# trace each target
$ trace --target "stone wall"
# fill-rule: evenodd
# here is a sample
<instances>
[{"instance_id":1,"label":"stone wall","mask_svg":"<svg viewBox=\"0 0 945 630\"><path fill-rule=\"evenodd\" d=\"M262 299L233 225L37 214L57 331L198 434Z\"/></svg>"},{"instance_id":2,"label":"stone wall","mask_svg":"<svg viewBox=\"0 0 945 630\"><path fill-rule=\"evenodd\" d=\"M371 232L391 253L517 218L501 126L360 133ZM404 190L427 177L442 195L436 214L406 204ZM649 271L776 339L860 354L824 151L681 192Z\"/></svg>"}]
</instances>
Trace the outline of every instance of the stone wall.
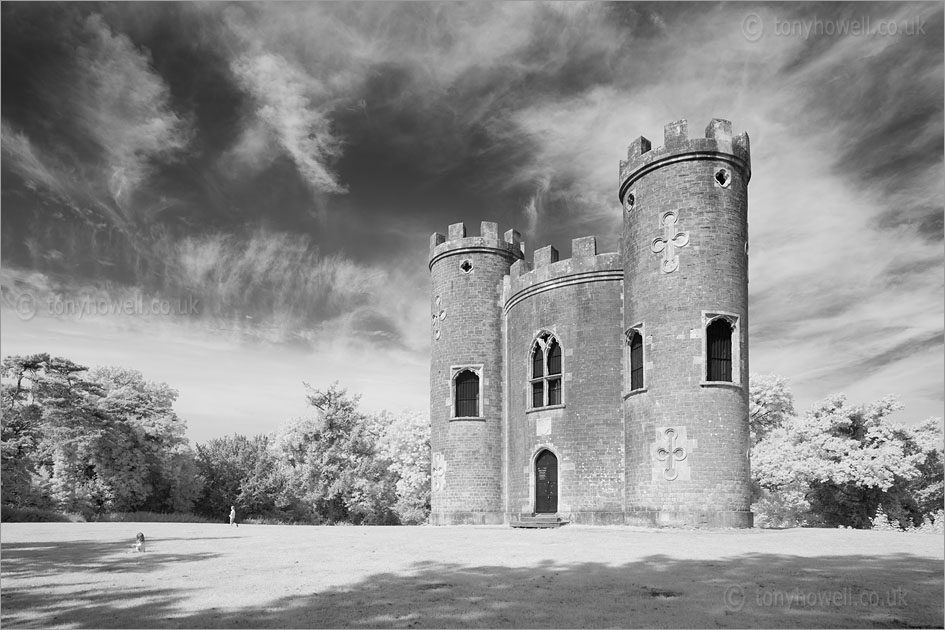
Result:
<instances>
[{"instance_id":1,"label":"stone wall","mask_svg":"<svg viewBox=\"0 0 945 630\"><path fill-rule=\"evenodd\" d=\"M624 244L626 309L624 322L626 329L641 324L644 332L645 390L631 393L625 383L628 472L627 500L631 522L689 525L750 525L748 464L747 215L747 186L750 175L746 135L732 141L730 126L724 121L712 121L705 138L688 140L685 120L667 125L664 148L648 152L649 142L642 138L630 146L629 162L621 165L621 189L625 215ZM705 325L720 314L735 322L733 383L707 382L705 359Z\"/></svg>"},{"instance_id":2,"label":"stone wall","mask_svg":"<svg viewBox=\"0 0 945 630\"><path fill-rule=\"evenodd\" d=\"M503 493L503 349L504 325L501 301L503 281L513 261L522 257L517 233L510 231L500 240L496 223L482 222L481 237L466 237L464 224L450 225L449 239L435 233L431 239L431 338L432 350L430 393L431 399L432 505L431 520L434 524L500 523L505 520ZM481 387L481 415L473 418L454 418L452 379L462 366L479 371Z\"/></svg>"},{"instance_id":3,"label":"stone wall","mask_svg":"<svg viewBox=\"0 0 945 630\"><path fill-rule=\"evenodd\" d=\"M622 265L618 253L597 255L595 238L589 237L572 241L572 258L560 261L554 248L546 247L536 251L532 267L521 260L513 265L506 304L508 325L509 425L510 441L508 475L510 513L529 514L534 510L534 458L545 447L558 455L558 511L577 522L602 523L623 522L624 500L624 431L621 405L622 301ZM560 406L531 409L531 351L537 335L550 331L562 346L563 398Z\"/></svg>"}]
</instances>

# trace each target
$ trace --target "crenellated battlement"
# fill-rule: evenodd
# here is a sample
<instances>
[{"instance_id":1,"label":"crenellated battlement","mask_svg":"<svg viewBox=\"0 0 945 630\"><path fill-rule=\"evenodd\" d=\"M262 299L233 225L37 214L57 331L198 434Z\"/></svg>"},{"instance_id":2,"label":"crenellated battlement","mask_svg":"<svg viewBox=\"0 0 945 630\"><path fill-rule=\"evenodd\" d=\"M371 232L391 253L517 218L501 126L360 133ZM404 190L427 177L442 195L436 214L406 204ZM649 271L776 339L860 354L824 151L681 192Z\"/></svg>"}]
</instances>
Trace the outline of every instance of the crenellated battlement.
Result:
<instances>
[{"instance_id":1,"label":"crenellated battlement","mask_svg":"<svg viewBox=\"0 0 945 630\"><path fill-rule=\"evenodd\" d=\"M751 175L750 146L747 132L733 136L731 122L723 119L713 119L706 128L704 138L689 138L687 119L683 119L665 124L663 146L653 150L650 140L641 136L632 141L628 148L627 160L619 163L619 197L622 203L626 192L637 179L649 172L671 162L694 159L715 159L727 162L744 173L746 184Z\"/></svg>"},{"instance_id":2,"label":"crenellated battlement","mask_svg":"<svg viewBox=\"0 0 945 630\"><path fill-rule=\"evenodd\" d=\"M572 239L571 258L560 259L558 250L550 244L534 251L532 264L523 259L517 261L511 266L506 301L506 311L522 300L537 293L572 284L602 281L623 281L623 268L620 254L615 252L598 254L595 235Z\"/></svg>"},{"instance_id":3,"label":"crenellated battlement","mask_svg":"<svg viewBox=\"0 0 945 630\"><path fill-rule=\"evenodd\" d=\"M449 225L447 237L439 233L433 233L430 238L430 265L431 270L434 263L446 256L473 251L496 253L516 260L524 258L525 243L521 241L520 234L517 230L509 229L500 239L497 222L482 221L480 228L480 236L467 236L466 227L462 222Z\"/></svg>"}]
</instances>

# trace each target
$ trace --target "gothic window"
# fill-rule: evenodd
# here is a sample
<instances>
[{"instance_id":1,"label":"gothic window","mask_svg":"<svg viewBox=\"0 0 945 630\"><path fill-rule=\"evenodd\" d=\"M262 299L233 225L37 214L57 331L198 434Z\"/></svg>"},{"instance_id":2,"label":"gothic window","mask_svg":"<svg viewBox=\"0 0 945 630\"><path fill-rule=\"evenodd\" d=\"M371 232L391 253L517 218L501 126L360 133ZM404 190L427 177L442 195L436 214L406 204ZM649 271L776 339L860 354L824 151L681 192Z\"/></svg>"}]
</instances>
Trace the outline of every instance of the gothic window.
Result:
<instances>
[{"instance_id":1,"label":"gothic window","mask_svg":"<svg viewBox=\"0 0 945 630\"><path fill-rule=\"evenodd\" d=\"M532 347L531 354L531 408L538 408L563 404L562 371L562 352L560 344L556 338L549 333L543 333L536 340Z\"/></svg>"},{"instance_id":2,"label":"gothic window","mask_svg":"<svg viewBox=\"0 0 945 630\"><path fill-rule=\"evenodd\" d=\"M707 373L706 381L732 381L732 325L723 316L711 321L706 330Z\"/></svg>"},{"instance_id":3,"label":"gothic window","mask_svg":"<svg viewBox=\"0 0 945 630\"><path fill-rule=\"evenodd\" d=\"M627 330L629 350L630 391L640 390L644 388L644 354L642 324Z\"/></svg>"},{"instance_id":4,"label":"gothic window","mask_svg":"<svg viewBox=\"0 0 945 630\"><path fill-rule=\"evenodd\" d=\"M480 417L480 376L472 369L461 369L456 375L454 379L454 417L458 418L465 417Z\"/></svg>"}]
</instances>

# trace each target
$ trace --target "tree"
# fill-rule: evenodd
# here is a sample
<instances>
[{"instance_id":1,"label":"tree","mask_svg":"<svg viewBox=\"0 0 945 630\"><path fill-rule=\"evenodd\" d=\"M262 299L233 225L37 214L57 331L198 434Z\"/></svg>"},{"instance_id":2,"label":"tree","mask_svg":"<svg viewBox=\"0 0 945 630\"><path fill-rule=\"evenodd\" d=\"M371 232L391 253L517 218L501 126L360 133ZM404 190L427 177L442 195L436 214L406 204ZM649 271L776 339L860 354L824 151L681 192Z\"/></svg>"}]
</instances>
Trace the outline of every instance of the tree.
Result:
<instances>
[{"instance_id":1,"label":"tree","mask_svg":"<svg viewBox=\"0 0 945 630\"><path fill-rule=\"evenodd\" d=\"M275 459L269 448L269 437L262 435L249 438L240 434L211 440L205 444L197 444L196 468L202 484L202 491L196 505L197 512L210 518L225 518L232 505L236 506L242 518L257 517L271 517L289 520L298 520L291 509L293 501L286 498L281 488L281 481L275 474Z\"/></svg>"},{"instance_id":2,"label":"tree","mask_svg":"<svg viewBox=\"0 0 945 630\"><path fill-rule=\"evenodd\" d=\"M914 449L920 456L918 467L921 474L909 483L906 490L914 498L917 507L925 519L945 507L945 461L945 442L942 419L933 417L926 420L911 429Z\"/></svg>"},{"instance_id":3,"label":"tree","mask_svg":"<svg viewBox=\"0 0 945 630\"><path fill-rule=\"evenodd\" d=\"M295 497L309 510L316 521L384 524L396 522L396 517L391 508L396 500L396 489L387 470L389 463L376 455L377 430L357 408L359 397L350 395L335 382L325 390L317 390L305 383L306 396L313 409L312 416L297 419L283 426L275 436L274 445L283 478L290 494Z\"/></svg>"},{"instance_id":4,"label":"tree","mask_svg":"<svg viewBox=\"0 0 945 630\"><path fill-rule=\"evenodd\" d=\"M139 509L187 510L193 498L192 454L184 436L185 426L171 409L177 393L165 384L147 383L139 372L118 368L100 368L92 371L67 359L41 354L10 357L3 362L3 449L4 501L16 505L38 505L91 515L111 511L131 511Z\"/></svg>"},{"instance_id":5,"label":"tree","mask_svg":"<svg viewBox=\"0 0 945 630\"><path fill-rule=\"evenodd\" d=\"M378 434L378 455L389 462L389 469L395 481L396 501L393 508L402 524L417 524L426 522L430 511L430 421L427 415L409 411L405 411L397 415L385 411L374 418Z\"/></svg>"},{"instance_id":6,"label":"tree","mask_svg":"<svg viewBox=\"0 0 945 630\"><path fill-rule=\"evenodd\" d=\"M167 384L146 381L139 371L118 367L101 367L90 371L89 379L100 386L103 395L98 402L99 408L119 423L122 433L128 433L122 447L128 450L116 454L118 458L128 460L134 452L135 462L127 461L120 470L124 475L115 478L115 484L140 484L141 496L133 503L138 508L154 511L189 511L197 494L194 472L193 452L185 435L186 427L172 408L179 394Z\"/></svg>"},{"instance_id":7,"label":"tree","mask_svg":"<svg viewBox=\"0 0 945 630\"><path fill-rule=\"evenodd\" d=\"M120 450L125 437L112 419L96 405L102 393L99 386L86 377L87 368L60 356L46 359L30 380L30 391L28 397L41 411L40 427L42 438L31 456L41 475L49 479L50 498L60 511L80 512L88 516L107 511L116 505L116 491L102 476L102 451ZM120 503L124 495L117 499Z\"/></svg>"},{"instance_id":8,"label":"tree","mask_svg":"<svg viewBox=\"0 0 945 630\"><path fill-rule=\"evenodd\" d=\"M793 396L788 387L786 379L775 374L751 374L749 380L749 403L751 443L753 447L772 430L780 427L786 421L795 415L793 404Z\"/></svg>"},{"instance_id":9,"label":"tree","mask_svg":"<svg viewBox=\"0 0 945 630\"><path fill-rule=\"evenodd\" d=\"M2 468L3 503L34 507L46 507L42 492L38 487L36 462L31 456L35 451L41 438L41 408L32 399L32 384L49 359L48 353L25 356L12 356L4 360L2 366L2 378L5 382L0 383L0 406L3 410L0 428L0 460Z\"/></svg>"},{"instance_id":10,"label":"tree","mask_svg":"<svg viewBox=\"0 0 945 630\"><path fill-rule=\"evenodd\" d=\"M764 508L781 510L777 517L796 522L774 524L804 524L869 528L880 504L892 518L910 519L919 514L908 490L910 483L923 475L920 467L928 457L915 446L911 431L889 420L889 415L902 407L894 397L887 397L868 405L849 405L843 394L829 397L814 407L803 418L792 418L773 430L755 446L752 456L752 475L764 494L758 503Z\"/></svg>"}]
</instances>

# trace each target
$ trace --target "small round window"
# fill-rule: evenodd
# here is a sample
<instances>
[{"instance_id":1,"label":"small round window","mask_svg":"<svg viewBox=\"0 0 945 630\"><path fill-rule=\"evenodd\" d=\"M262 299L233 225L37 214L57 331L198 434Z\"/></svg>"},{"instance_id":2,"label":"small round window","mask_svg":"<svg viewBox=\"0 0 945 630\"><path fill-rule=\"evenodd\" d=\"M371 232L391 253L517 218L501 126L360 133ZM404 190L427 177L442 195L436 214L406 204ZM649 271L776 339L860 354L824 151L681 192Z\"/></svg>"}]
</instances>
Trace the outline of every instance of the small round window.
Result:
<instances>
[{"instance_id":1,"label":"small round window","mask_svg":"<svg viewBox=\"0 0 945 630\"><path fill-rule=\"evenodd\" d=\"M635 204L635 193L631 192L627 194L627 195L624 201L624 207L628 212L632 210Z\"/></svg>"},{"instance_id":2,"label":"small round window","mask_svg":"<svg viewBox=\"0 0 945 630\"><path fill-rule=\"evenodd\" d=\"M461 270L465 273L470 273L473 269L473 263L469 260L464 260L460 266Z\"/></svg>"}]
</instances>

